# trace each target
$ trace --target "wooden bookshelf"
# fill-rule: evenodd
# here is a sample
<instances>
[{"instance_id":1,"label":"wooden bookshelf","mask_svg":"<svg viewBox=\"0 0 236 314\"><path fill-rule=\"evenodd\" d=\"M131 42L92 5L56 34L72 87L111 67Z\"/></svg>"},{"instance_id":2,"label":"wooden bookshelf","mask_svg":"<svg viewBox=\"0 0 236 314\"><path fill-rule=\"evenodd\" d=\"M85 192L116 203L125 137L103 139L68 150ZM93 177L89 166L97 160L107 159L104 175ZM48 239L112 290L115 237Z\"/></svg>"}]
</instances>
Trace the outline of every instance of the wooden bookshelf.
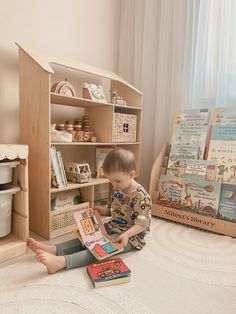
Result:
<instances>
[{"instance_id":1,"label":"wooden bookshelf","mask_svg":"<svg viewBox=\"0 0 236 314\"><path fill-rule=\"evenodd\" d=\"M94 206L96 189L107 183L107 179L92 179L90 183L78 184L70 184L65 189L51 189L50 156L49 152L52 144L61 152L64 164L70 161L88 161L93 175L95 175L96 147L102 145L121 146L132 151L135 155L137 166L137 173L139 177L141 142L141 126L143 97L142 93L113 72L108 71L74 61L61 59L33 51L18 44L19 50L19 80L20 102L20 141L29 145L29 176L30 180L29 191L30 229L48 239L60 234L51 228L51 211L50 204L51 194L72 189L80 189L84 203L89 203L89 206ZM50 127L52 123L60 123L66 120L72 120L83 115L88 115L98 142L79 142L65 143L51 142L50 133ZM114 131L113 126L116 113L123 113L137 115L137 121L136 142L114 142ZM117 89L126 102L126 106L113 104L108 101L104 103L98 102L83 98L82 87L84 82L102 85L107 99L110 99L110 90ZM57 82L63 81L65 78L72 84L76 92L76 97L69 97L51 92L51 87ZM69 232L66 228L62 228L61 233ZM65 217L68 210L65 208Z\"/></svg>"}]
</instances>

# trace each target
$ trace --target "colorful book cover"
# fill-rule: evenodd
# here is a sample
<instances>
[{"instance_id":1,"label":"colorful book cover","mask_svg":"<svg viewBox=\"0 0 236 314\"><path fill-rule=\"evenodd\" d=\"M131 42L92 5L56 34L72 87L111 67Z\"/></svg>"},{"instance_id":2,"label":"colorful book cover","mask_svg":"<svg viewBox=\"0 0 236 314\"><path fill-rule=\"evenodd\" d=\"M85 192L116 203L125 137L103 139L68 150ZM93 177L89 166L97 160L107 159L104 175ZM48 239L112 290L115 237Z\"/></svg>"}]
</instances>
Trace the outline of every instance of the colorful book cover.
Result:
<instances>
[{"instance_id":1,"label":"colorful book cover","mask_svg":"<svg viewBox=\"0 0 236 314\"><path fill-rule=\"evenodd\" d=\"M160 178L159 188L157 200L157 203L162 205L179 209L181 205L181 197L183 184L182 183L182 179L183 178L166 175L161 175Z\"/></svg>"},{"instance_id":2,"label":"colorful book cover","mask_svg":"<svg viewBox=\"0 0 236 314\"><path fill-rule=\"evenodd\" d=\"M121 258L114 258L114 259L97 263L95 263L91 264L86 267L86 270L94 287L98 287L107 285L111 285L123 282L131 281L130 280L131 271ZM117 279L122 279L118 281L117 280Z\"/></svg>"},{"instance_id":3,"label":"colorful book cover","mask_svg":"<svg viewBox=\"0 0 236 314\"><path fill-rule=\"evenodd\" d=\"M97 146L96 149L96 177L98 178L102 178L104 177L103 166L102 168L103 164L105 158L110 151L113 150L113 147L109 146Z\"/></svg>"},{"instance_id":4,"label":"colorful book cover","mask_svg":"<svg viewBox=\"0 0 236 314\"><path fill-rule=\"evenodd\" d=\"M77 231L77 235L79 238L90 251L98 260L102 260L107 258L124 250L118 243L113 243L113 238L109 235L107 233L104 226L101 221L99 214L96 210L90 208L88 209L83 209L76 212L74 214L75 221L78 229Z\"/></svg>"},{"instance_id":5,"label":"colorful book cover","mask_svg":"<svg viewBox=\"0 0 236 314\"><path fill-rule=\"evenodd\" d=\"M181 160L186 159L184 160L193 159L198 159L199 153L199 147L195 145L173 145L175 144L171 145L168 162L167 169L170 169L179 165Z\"/></svg>"},{"instance_id":6,"label":"colorful book cover","mask_svg":"<svg viewBox=\"0 0 236 314\"><path fill-rule=\"evenodd\" d=\"M216 180L217 182L221 182L236 183L236 142L232 141L215 141L210 143L207 160L211 160L217 162Z\"/></svg>"},{"instance_id":7,"label":"colorful book cover","mask_svg":"<svg viewBox=\"0 0 236 314\"><path fill-rule=\"evenodd\" d=\"M169 168L167 168L166 174L170 175L183 177L186 176L191 176L191 178L198 178L210 181L215 181L217 168L217 163L213 161L205 160L194 160L190 159L186 160L187 159L182 159L177 163L176 163L172 166Z\"/></svg>"},{"instance_id":8,"label":"colorful book cover","mask_svg":"<svg viewBox=\"0 0 236 314\"><path fill-rule=\"evenodd\" d=\"M236 107L228 107L226 108L217 108L213 109L212 114L212 125L220 125L235 124L236 126Z\"/></svg>"},{"instance_id":9,"label":"colorful book cover","mask_svg":"<svg viewBox=\"0 0 236 314\"><path fill-rule=\"evenodd\" d=\"M190 177L185 177L183 180L184 185L182 195L182 204L181 209L195 212L204 215L209 216L216 217L218 213L220 194L221 188L221 184L216 182L211 182L204 180L194 180Z\"/></svg>"},{"instance_id":10,"label":"colorful book cover","mask_svg":"<svg viewBox=\"0 0 236 314\"><path fill-rule=\"evenodd\" d=\"M172 144L179 145L194 145L199 147L199 155L197 159L203 159L205 150L205 147L208 135L208 125L194 125L184 124L180 124L175 127L171 141Z\"/></svg>"},{"instance_id":11,"label":"colorful book cover","mask_svg":"<svg viewBox=\"0 0 236 314\"><path fill-rule=\"evenodd\" d=\"M236 185L230 184L222 184L220 201L218 218L231 221L236 222Z\"/></svg>"},{"instance_id":12,"label":"colorful book cover","mask_svg":"<svg viewBox=\"0 0 236 314\"><path fill-rule=\"evenodd\" d=\"M182 109L184 110L179 110L176 115L175 122L175 124L186 124L184 123L192 124L196 124L207 125L209 122L209 113L210 113L209 109Z\"/></svg>"}]
</instances>

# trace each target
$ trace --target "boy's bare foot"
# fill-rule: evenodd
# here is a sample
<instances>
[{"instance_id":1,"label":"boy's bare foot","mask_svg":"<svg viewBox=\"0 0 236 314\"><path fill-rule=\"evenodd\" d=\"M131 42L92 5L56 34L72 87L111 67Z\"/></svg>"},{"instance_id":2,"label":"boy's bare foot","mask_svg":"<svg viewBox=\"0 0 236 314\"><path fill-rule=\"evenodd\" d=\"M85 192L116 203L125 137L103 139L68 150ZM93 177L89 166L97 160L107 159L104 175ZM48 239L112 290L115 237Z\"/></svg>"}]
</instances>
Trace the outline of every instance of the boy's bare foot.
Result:
<instances>
[{"instance_id":1,"label":"boy's bare foot","mask_svg":"<svg viewBox=\"0 0 236 314\"><path fill-rule=\"evenodd\" d=\"M66 267L66 261L64 256L57 256L53 254L38 249L36 253L37 253L36 257L39 261L41 263L45 265L49 274L52 274Z\"/></svg>"},{"instance_id":2,"label":"boy's bare foot","mask_svg":"<svg viewBox=\"0 0 236 314\"><path fill-rule=\"evenodd\" d=\"M37 241L32 238L28 237L26 243L29 248L34 252L37 253L38 248L39 249L52 254L56 255L56 246L54 245L49 245L42 243L44 242Z\"/></svg>"}]
</instances>

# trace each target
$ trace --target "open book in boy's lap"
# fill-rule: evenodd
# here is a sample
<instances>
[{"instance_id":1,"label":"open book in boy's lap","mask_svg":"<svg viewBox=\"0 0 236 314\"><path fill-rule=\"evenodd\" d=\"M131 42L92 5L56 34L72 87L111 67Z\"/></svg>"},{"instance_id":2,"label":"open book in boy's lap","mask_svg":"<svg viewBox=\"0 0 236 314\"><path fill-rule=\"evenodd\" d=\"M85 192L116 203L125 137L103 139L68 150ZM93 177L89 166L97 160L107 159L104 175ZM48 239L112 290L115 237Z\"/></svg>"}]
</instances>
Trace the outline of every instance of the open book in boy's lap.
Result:
<instances>
[{"instance_id":1,"label":"open book in boy's lap","mask_svg":"<svg viewBox=\"0 0 236 314\"><path fill-rule=\"evenodd\" d=\"M74 216L76 223L78 229L77 229L76 233L78 237L86 247L98 260L102 260L107 258L124 250L118 243L113 243L113 239L106 231L104 226L101 221L99 214L96 210L90 209L84 209L74 213Z\"/></svg>"}]
</instances>

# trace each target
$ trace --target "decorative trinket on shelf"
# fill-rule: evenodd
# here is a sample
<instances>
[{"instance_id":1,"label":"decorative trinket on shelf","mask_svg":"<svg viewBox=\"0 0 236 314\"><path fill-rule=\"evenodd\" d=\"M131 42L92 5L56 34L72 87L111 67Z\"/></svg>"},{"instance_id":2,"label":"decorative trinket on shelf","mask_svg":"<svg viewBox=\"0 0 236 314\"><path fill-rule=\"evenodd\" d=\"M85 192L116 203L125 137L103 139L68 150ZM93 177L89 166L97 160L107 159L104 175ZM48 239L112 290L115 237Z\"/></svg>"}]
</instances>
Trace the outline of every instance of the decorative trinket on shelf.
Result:
<instances>
[{"instance_id":1,"label":"decorative trinket on shelf","mask_svg":"<svg viewBox=\"0 0 236 314\"><path fill-rule=\"evenodd\" d=\"M66 165L66 169L65 169L67 180L71 181L74 183L82 183L89 182L91 179L91 173L90 168L88 163L84 162L82 163L70 162Z\"/></svg>"},{"instance_id":2,"label":"decorative trinket on shelf","mask_svg":"<svg viewBox=\"0 0 236 314\"><path fill-rule=\"evenodd\" d=\"M96 142L96 138L94 133L91 129L90 121L88 116L86 115L82 117L82 121L81 119L76 119L75 122L74 129L72 132L73 136L73 141L89 142Z\"/></svg>"},{"instance_id":3,"label":"decorative trinket on shelf","mask_svg":"<svg viewBox=\"0 0 236 314\"><path fill-rule=\"evenodd\" d=\"M51 92L57 93L62 95L72 97L76 97L76 93L74 87L68 82L66 78L65 77L65 81L57 82L51 87Z\"/></svg>"},{"instance_id":4,"label":"decorative trinket on shelf","mask_svg":"<svg viewBox=\"0 0 236 314\"><path fill-rule=\"evenodd\" d=\"M116 89L112 90L110 90L111 98L111 103L119 105L126 106L126 101L122 99L124 98L120 97L122 96L118 96L118 90Z\"/></svg>"},{"instance_id":5,"label":"decorative trinket on shelf","mask_svg":"<svg viewBox=\"0 0 236 314\"><path fill-rule=\"evenodd\" d=\"M65 130L68 132L72 132L73 130L73 122L68 120L65 122Z\"/></svg>"},{"instance_id":6,"label":"decorative trinket on shelf","mask_svg":"<svg viewBox=\"0 0 236 314\"><path fill-rule=\"evenodd\" d=\"M51 141L54 142L64 142L68 143L72 142L72 134L66 131L65 132L64 124L58 124L56 128L56 124L51 124L51 131L50 129L51 137Z\"/></svg>"},{"instance_id":7,"label":"decorative trinket on shelf","mask_svg":"<svg viewBox=\"0 0 236 314\"><path fill-rule=\"evenodd\" d=\"M96 142L97 140L95 134L91 129L90 121L88 116L86 115L81 118L76 118L73 124L73 121L68 120L64 123L52 124L51 131L51 140L54 142L73 142L71 141L80 142Z\"/></svg>"},{"instance_id":8,"label":"decorative trinket on shelf","mask_svg":"<svg viewBox=\"0 0 236 314\"><path fill-rule=\"evenodd\" d=\"M103 87L100 85L93 84L89 84L85 82L84 84L83 82L83 98L92 100L98 102L102 102L106 103L107 101L104 92Z\"/></svg>"}]
</instances>

